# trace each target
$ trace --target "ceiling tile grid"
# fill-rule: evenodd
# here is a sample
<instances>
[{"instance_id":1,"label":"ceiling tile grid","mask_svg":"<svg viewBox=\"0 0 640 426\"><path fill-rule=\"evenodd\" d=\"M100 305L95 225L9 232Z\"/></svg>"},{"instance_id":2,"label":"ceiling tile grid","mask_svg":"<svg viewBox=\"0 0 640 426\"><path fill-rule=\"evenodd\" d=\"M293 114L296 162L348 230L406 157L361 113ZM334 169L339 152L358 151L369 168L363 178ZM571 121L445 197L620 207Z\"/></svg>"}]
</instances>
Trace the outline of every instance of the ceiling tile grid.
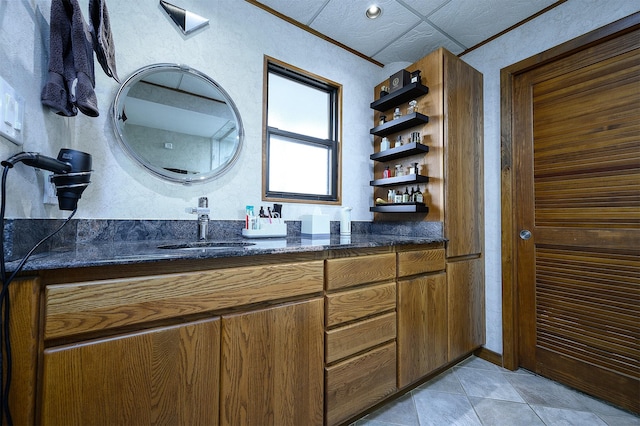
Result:
<instances>
[{"instance_id":1,"label":"ceiling tile grid","mask_svg":"<svg viewBox=\"0 0 640 426\"><path fill-rule=\"evenodd\" d=\"M376 2L382 9L382 14L375 20L366 18L365 12L371 4L371 0L331 0L311 23L310 27L317 31L345 44L354 49L368 56L372 56L385 46L399 38L420 22L420 18L395 0L377 0Z\"/></svg>"},{"instance_id":2,"label":"ceiling tile grid","mask_svg":"<svg viewBox=\"0 0 640 426\"><path fill-rule=\"evenodd\" d=\"M396 1L409 9L411 9L418 13L421 17L427 18L452 0L396 0ZM371 1L375 3L375 0Z\"/></svg>"},{"instance_id":3,"label":"ceiling tile grid","mask_svg":"<svg viewBox=\"0 0 640 426\"><path fill-rule=\"evenodd\" d=\"M422 21L418 26L407 32L404 36L374 55L373 59L381 63L386 64L397 62L415 62L440 47L444 47L456 55L464 50L430 25Z\"/></svg>"},{"instance_id":4,"label":"ceiling tile grid","mask_svg":"<svg viewBox=\"0 0 640 426\"><path fill-rule=\"evenodd\" d=\"M315 31L383 64L398 62L414 62L439 47L444 47L453 53L458 54L485 41L553 4L559 0L255 0ZM364 12L372 3L382 7L382 14L375 20L367 19Z\"/></svg>"}]
</instances>

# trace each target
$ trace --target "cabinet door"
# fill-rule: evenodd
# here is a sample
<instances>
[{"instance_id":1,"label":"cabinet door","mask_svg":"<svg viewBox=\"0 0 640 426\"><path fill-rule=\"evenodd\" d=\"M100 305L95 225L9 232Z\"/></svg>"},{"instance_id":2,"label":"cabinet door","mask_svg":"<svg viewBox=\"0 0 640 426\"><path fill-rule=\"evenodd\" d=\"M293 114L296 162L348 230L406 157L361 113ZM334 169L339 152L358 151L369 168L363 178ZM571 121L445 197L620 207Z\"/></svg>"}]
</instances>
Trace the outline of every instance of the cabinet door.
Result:
<instances>
[{"instance_id":1,"label":"cabinet door","mask_svg":"<svg viewBox=\"0 0 640 426\"><path fill-rule=\"evenodd\" d=\"M404 387L414 382L447 363L447 286L446 277L444 273L434 275L424 276L398 281L398 334L397 338L398 350L398 388Z\"/></svg>"},{"instance_id":2,"label":"cabinet door","mask_svg":"<svg viewBox=\"0 0 640 426\"><path fill-rule=\"evenodd\" d=\"M114 424L218 424L220 320L216 318L174 326L164 327L136 333L44 350L41 424L99 425Z\"/></svg>"},{"instance_id":3,"label":"cabinet door","mask_svg":"<svg viewBox=\"0 0 640 426\"><path fill-rule=\"evenodd\" d=\"M482 253L484 240L483 161L483 75L449 52L443 50L445 67L444 78L446 114L445 131L445 154L444 158L445 174L444 184L445 190L445 210L444 235L449 240L447 246L447 258Z\"/></svg>"},{"instance_id":4,"label":"cabinet door","mask_svg":"<svg viewBox=\"0 0 640 426\"><path fill-rule=\"evenodd\" d=\"M481 346L485 341L485 306L484 283L484 263L482 258L448 263L447 268L449 333L449 361L453 361Z\"/></svg>"},{"instance_id":5,"label":"cabinet door","mask_svg":"<svg viewBox=\"0 0 640 426\"><path fill-rule=\"evenodd\" d=\"M309 301L289 304L253 312L224 316L222 322L221 396L221 425L323 425L323 302L321 298Z\"/></svg>"}]
</instances>

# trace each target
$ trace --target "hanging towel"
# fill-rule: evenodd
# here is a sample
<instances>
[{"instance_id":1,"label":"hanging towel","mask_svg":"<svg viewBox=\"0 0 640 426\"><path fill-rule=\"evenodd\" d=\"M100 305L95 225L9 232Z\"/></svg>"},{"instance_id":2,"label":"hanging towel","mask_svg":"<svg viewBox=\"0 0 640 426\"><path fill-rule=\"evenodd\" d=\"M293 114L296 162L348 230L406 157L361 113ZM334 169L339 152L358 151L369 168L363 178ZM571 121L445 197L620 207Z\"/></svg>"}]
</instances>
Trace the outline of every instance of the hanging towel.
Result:
<instances>
[{"instance_id":1,"label":"hanging towel","mask_svg":"<svg viewBox=\"0 0 640 426\"><path fill-rule=\"evenodd\" d=\"M77 110L88 116L95 117L99 115L97 100L95 93L95 78L93 56L93 49L90 32L82 14L77 0L52 0L50 22L50 51L48 79L42 91L41 99L43 104L53 109L56 113L66 116L77 116Z\"/></svg>"},{"instance_id":2,"label":"hanging towel","mask_svg":"<svg viewBox=\"0 0 640 426\"><path fill-rule=\"evenodd\" d=\"M97 59L106 75L112 78L119 83L120 83L116 70L115 51L115 47L111 31L109 16L105 0L89 0L90 29L93 41L93 46Z\"/></svg>"}]
</instances>

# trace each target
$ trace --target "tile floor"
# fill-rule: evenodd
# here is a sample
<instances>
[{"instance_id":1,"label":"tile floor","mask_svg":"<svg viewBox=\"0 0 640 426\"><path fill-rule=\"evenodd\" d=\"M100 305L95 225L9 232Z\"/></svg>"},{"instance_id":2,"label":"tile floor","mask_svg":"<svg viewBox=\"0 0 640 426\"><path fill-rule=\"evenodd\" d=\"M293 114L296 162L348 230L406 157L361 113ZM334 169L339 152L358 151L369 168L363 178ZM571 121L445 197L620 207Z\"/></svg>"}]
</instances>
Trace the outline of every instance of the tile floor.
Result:
<instances>
[{"instance_id":1,"label":"tile floor","mask_svg":"<svg viewBox=\"0 0 640 426\"><path fill-rule=\"evenodd\" d=\"M640 426L640 417L552 381L523 370L512 372L476 357L470 357L421 386L355 422L350 426L430 426L475 425L526 426L530 425L623 426Z\"/></svg>"}]
</instances>

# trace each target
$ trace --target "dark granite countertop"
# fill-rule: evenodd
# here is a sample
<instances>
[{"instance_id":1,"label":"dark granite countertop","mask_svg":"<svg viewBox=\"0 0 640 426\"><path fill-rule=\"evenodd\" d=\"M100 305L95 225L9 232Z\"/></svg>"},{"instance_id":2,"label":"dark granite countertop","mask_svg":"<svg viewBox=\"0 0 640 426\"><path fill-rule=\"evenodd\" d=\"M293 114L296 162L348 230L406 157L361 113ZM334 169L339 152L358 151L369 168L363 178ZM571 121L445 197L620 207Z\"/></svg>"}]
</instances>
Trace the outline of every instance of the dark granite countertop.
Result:
<instances>
[{"instance_id":1,"label":"dark granite countertop","mask_svg":"<svg viewBox=\"0 0 640 426\"><path fill-rule=\"evenodd\" d=\"M97 266L129 264L190 259L200 259L311 252L318 251L390 246L414 244L428 244L445 242L444 238L437 236L405 236L362 234L352 234L349 238L333 235L328 239L304 239L300 237L290 237L278 239L266 238L239 238L220 240L209 240L208 243L221 243L222 247L209 248L191 247L187 249L169 248L160 248L160 246L197 245L193 240L159 240L124 242L107 242L77 243L72 247L63 247L32 255L23 267L22 271L47 270L67 268L77 268ZM6 269L10 272L18 268L19 260L15 260L6 264Z\"/></svg>"}]
</instances>

